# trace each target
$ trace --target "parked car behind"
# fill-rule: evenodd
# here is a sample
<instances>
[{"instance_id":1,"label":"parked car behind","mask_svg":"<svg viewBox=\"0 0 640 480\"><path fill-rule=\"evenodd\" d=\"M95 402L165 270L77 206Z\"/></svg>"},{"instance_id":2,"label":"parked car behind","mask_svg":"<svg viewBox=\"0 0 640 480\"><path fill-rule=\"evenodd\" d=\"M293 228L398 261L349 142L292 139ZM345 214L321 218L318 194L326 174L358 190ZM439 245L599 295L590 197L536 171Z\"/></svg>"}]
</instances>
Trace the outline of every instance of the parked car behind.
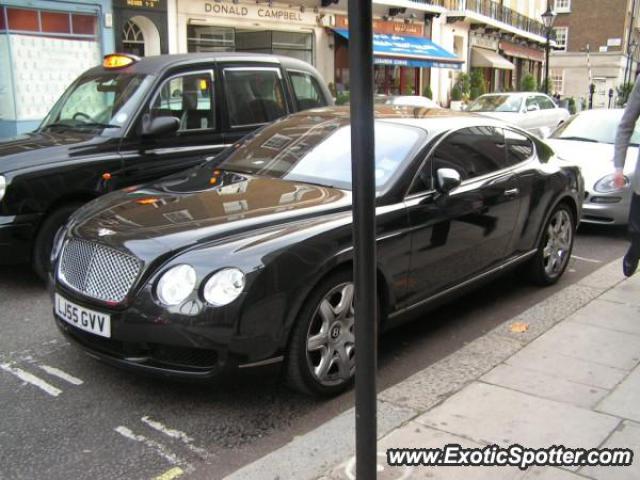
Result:
<instances>
[{"instance_id":1,"label":"parked car behind","mask_svg":"<svg viewBox=\"0 0 640 480\"><path fill-rule=\"evenodd\" d=\"M347 108L334 107L293 114L239 141L217 159L148 186L108 194L75 213L54 244L54 313L57 325L75 343L107 363L151 374L206 379L231 366L269 362L284 357L287 379L296 389L321 395L333 395L348 387L354 376L354 365L350 127ZM547 144L523 131L485 117L439 110L379 106L375 126L375 173L377 197L378 296L382 329L398 324L411 311L448 299L512 267L522 266L538 284L554 284L567 267L581 210L582 184L577 167L560 167Z\"/></svg>"},{"instance_id":2,"label":"parked car behind","mask_svg":"<svg viewBox=\"0 0 640 480\"><path fill-rule=\"evenodd\" d=\"M391 96L381 95L375 97L375 103L380 104L400 106L405 106L421 108L441 108L436 102L429 98L423 96L409 95L399 95Z\"/></svg>"},{"instance_id":3,"label":"parked car behind","mask_svg":"<svg viewBox=\"0 0 640 480\"><path fill-rule=\"evenodd\" d=\"M568 110L558 107L552 98L544 94L529 92L519 93L499 93L482 95L467 107L467 111L489 116L517 126L542 137L546 137L557 127L567 120L570 115Z\"/></svg>"},{"instance_id":4,"label":"parked car behind","mask_svg":"<svg viewBox=\"0 0 640 480\"><path fill-rule=\"evenodd\" d=\"M585 193L583 222L588 223L619 225L627 224L632 193L632 185L636 180L634 176L640 141L640 128L637 127L632 136L624 171L626 182L624 188L620 189L615 186L613 180L614 165L613 161L615 137L624 109L611 109L609 110L588 110L575 115L555 131L548 140L561 159L580 167L585 181Z\"/></svg>"},{"instance_id":5,"label":"parked car behind","mask_svg":"<svg viewBox=\"0 0 640 480\"><path fill-rule=\"evenodd\" d=\"M138 58L126 55L105 56L104 64L82 74L60 98L35 132L0 144L0 264L31 261L38 275L45 277L50 264L49 257L54 234L73 211L86 202L112 190L155 180L205 161L257 128L292 112L332 104L330 93L317 71L310 65L292 58L255 54L208 53Z\"/></svg>"}]
</instances>

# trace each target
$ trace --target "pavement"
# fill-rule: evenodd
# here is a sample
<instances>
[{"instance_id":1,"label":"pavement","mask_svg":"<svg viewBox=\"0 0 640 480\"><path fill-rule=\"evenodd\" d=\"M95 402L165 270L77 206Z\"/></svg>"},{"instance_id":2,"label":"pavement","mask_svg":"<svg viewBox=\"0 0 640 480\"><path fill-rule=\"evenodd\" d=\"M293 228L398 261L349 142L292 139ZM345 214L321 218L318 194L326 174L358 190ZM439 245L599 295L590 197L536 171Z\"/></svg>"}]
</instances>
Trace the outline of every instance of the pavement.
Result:
<instances>
[{"instance_id":1,"label":"pavement","mask_svg":"<svg viewBox=\"0 0 640 480\"><path fill-rule=\"evenodd\" d=\"M616 260L509 320L450 355L378 394L378 479L434 479L615 480L640 479L640 274L626 280L621 273L621 260ZM587 467L561 467L537 466L522 470L515 467L390 467L386 462L387 448L441 448L448 444L459 444L466 448L493 445L505 447L516 443L531 449L559 445L576 448L631 448L635 458L631 466ZM339 480L355 478L354 443L354 413L351 409L230 475L224 480Z\"/></svg>"}]
</instances>

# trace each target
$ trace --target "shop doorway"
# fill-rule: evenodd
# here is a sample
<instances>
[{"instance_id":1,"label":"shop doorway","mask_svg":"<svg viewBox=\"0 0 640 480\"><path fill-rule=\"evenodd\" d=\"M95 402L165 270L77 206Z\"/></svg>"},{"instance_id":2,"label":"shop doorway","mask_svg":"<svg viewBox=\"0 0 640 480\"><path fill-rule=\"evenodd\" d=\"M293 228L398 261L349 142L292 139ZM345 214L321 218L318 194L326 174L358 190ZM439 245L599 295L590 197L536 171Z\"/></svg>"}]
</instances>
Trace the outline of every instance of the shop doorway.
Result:
<instances>
[{"instance_id":1,"label":"shop doorway","mask_svg":"<svg viewBox=\"0 0 640 480\"><path fill-rule=\"evenodd\" d=\"M125 22L122 32L122 48L123 52L133 54L141 57L152 55L158 55L161 53L160 36L158 29L154 23L146 17L142 16L134 16Z\"/></svg>"}]
</instances>

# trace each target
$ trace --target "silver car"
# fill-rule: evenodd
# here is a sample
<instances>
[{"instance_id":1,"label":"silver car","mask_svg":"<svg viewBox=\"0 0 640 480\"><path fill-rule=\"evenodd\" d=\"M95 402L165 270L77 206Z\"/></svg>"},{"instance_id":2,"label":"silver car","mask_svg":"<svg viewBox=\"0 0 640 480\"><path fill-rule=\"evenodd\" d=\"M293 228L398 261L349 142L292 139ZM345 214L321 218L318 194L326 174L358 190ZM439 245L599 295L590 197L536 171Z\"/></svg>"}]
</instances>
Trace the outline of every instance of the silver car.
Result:
<instances>
[{"instance_id":1,"label":"silver car","mask_svg":"<svg viewBox=\"0 0 640 480\"><path fill-rule=\"evenodd\" d=\"M582 221L588 223L619 225L627 225L632 191L631 187L637 159L640 140L640 129L636 126L627 155L624 171L626 181L624 189L618 189L613 183L614 166L613 162L616 131L624 111L623 109L612 109L610 110L589 110L573 116L547 139L547 143L554 149L561 160L580 167L585 183L585 196Z\"/></svg>"},{"instance_id":2,"label":"silver car","mask_svg":"<svg viewBox=\"0 0 640 480\"><path fill-rule=\"evenodd\" d=\"M495 118L519 127L542 137L546 137L557 127L567 120L570 115L567 109L558 107L551 97L544 94L533 92L520 92L518 93L504 93L486 94L479 97L467 107L467 111L478 113Z\"/></svg>"}]
</instances>

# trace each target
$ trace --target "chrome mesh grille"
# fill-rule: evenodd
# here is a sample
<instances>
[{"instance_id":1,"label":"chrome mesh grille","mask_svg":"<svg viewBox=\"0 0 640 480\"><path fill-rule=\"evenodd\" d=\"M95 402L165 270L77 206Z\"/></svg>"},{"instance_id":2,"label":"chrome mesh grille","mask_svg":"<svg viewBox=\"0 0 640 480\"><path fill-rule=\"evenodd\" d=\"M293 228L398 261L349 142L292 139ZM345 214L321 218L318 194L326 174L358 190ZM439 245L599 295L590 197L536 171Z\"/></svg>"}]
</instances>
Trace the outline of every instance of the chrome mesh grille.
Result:
<instances>
[{"instance_id":1,"label":"chrome mesh grille","mask_svg":"<svg viewBox=\"0 0 640 480\"><path fill-rule=\"evenodd\" d=\"M122 302L133 285L141 269L141 263L137 258L101 244L79 240L70 240L64 247L61 257L58 276L61 281L78 292L96 299L118 303Z\"/></svg>"}]
</instances>

